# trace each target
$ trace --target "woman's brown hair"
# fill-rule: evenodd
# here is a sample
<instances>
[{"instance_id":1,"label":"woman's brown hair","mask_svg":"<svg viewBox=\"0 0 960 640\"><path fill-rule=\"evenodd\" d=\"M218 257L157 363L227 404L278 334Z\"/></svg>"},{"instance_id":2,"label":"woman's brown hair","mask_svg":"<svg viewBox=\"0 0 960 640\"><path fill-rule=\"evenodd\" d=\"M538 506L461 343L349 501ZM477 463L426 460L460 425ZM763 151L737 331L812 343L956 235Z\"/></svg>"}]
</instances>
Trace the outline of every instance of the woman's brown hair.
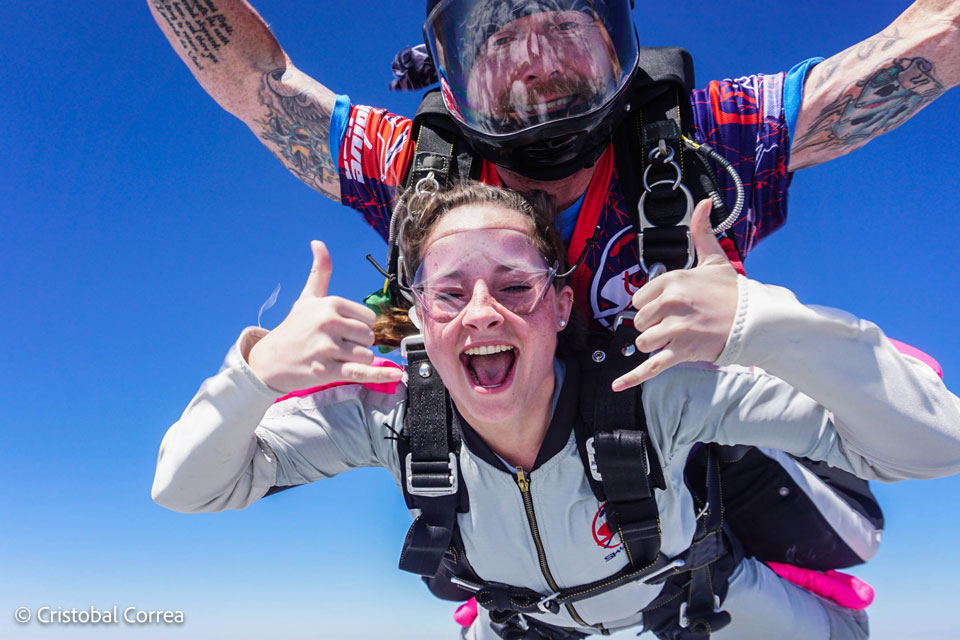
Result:
<instances>
[{"instance_id":1,"label":"woman's brown hair","mask_svg":"<svg viewBox=\"0 0 960 640\"><path fill-rule=\"evenodd\" d=\"M533 228L532 241L549 263L557 262L561 273L567 269L568 263L563 241L553 222L554 214L546 196L541 191L527 198L515 191L472 181L454 184L450 189L416 193L412 188L405 191L398 200L394 214L402 260L400 277L402 282L410 282L421 261L423 245L435 224L445 215L458 207L470 205L490 205L518 212L529 220ZM374 328L377 345L396 347L404 336L417 333L407 314L410 304L405 300L394 300L397 305L381 310ZM555 286L563 285L556 281Z\"/></svg>"}]
</instances>

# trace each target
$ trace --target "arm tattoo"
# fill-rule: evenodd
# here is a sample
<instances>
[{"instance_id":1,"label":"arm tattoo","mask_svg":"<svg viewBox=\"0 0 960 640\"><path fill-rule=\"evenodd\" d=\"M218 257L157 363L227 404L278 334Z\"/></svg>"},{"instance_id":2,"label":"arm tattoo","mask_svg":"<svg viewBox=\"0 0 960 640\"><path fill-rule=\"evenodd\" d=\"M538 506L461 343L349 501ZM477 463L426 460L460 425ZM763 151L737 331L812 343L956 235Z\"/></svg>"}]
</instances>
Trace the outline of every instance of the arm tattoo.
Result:
<instances>
[{"instance_id":1,"label":"arm tattoo","mask_svg":"<svg viewBox=\"0 0 960 640\"><path fill-rule=\"evenodd\" d=\"M197 68L202 70L205 64L215 64L219 62L216 53L230 42L229 36L233 33L233 28L226 20L212 0L153 0L153 5L158 14L163 17L172 32L180 42L181 47Z\"/></svg>"},{"instance_id":2,"label":"arm tattoo","mask_svg":"<svg viewBox=\"0 0 960 640\"><path fill-rule=\"evenodd\" d=\"M861 80L822 110L808 131L799 136L794 145L794 151L814 148L821 149L843 147L846 151L858 147L876 136L887 132L897 127L934 99L944 92L944 87L935 77L933 64L923 57L896 59L881 66L865 79Z\"/></svg>"},{"instance_id":3,"label":"arm tattoo","mask_svg":"<svg viewBox=\"0 0 960 640\"><path fill-rule=\"evenodd\" d=\"M259 95L261 103L267 107L267 116L257 121L263 128L262 139L276 144L275 155L303 182L334 200L340 201L335 187L338 183L337 171L330 154L329 133L331 113L309 94L282 84L283 68L277 68L263 75Z\"/></svg>"},{"instance_id":4,"label":"arm tattoo","mask_svg":"<svg viewBox=\"0 0 960 640\"><path fill-rule=\"evenodd\" d=\"M831 76L849 60L851 56L855 56L858 60L866 60L876 52L882 52L886 51L901 39L898 28L892 26L891 28L864 41L855 46L833 56L818 66L819 74L817 88L822 87Z\"/></svg>"}]
</instances>

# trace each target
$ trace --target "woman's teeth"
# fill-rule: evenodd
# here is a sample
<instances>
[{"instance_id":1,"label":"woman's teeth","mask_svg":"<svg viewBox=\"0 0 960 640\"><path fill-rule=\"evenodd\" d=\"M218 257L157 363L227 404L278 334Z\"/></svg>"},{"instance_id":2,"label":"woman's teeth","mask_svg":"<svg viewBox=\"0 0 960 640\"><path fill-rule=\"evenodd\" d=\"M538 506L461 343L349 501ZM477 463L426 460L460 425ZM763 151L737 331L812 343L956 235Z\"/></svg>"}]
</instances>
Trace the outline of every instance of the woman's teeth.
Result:
<instances>
[{"instance_id":1,"label":"woman's teeth","mask_svg":"<svg viewBox=\"0 0 960 640\"><path fill-rule=\"evenodd\" d=\"M468 349L463 353L470 356L477 355L490 355L501 352L511 350L514 348L509 345L488 345L486 346L473 347Z\"/></svg>"}]
</instances>

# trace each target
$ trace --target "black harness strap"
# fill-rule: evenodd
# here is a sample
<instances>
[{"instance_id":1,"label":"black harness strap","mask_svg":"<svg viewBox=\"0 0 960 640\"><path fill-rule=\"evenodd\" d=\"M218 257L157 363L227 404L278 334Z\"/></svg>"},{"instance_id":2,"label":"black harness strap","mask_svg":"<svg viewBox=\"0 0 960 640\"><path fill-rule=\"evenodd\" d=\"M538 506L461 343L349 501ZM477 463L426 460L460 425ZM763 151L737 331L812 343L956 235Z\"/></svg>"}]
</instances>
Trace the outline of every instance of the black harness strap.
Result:
<instances>
[{"instance_id":1,"label":"black harness strap","mask_svg":"<svg viewBox=\"0 0 960 640\"><path fill-rule=\"evenodd\" d=\"M399 567L436 580L452 580L457 589L447 589L453 597L471 594L488 610L502 637L531 638L577 638L578 631L544 625L536 628L536 635L515 635L532 632L536 624L521 613L556 613L565 605L606 593L632 581L664 585L662 594L648 607L653 622L686 634L719 629L729 621L729 615L717 610L727 588L727 578L740 558L732 559L723 529L718 463L708 465L706 494L708 502L698 520L698 530L691 547L678 558L667 558L660 553L659 517L653 489L666 487L658 458L647 436L639 389L614 395L609 383L644 360L633 344L636 333L629 321L618 321L613 338L601 348L585 351L581 401L582 421L578 421L576 436L587 476L598 500L606 501L607 524L620 534L631 563L618 572L606 578L546 595L529 589L482 580L468 563L456 525L456 511L466 511L464 487L459 481L460 434L446 391L429 362L421 342L403 345L407 357L408 405L404 434L399 443L404 494L409 507L422 510L408 533Z\"/></svg>"},{"instance_id":2,"label":"black harness strap","mask_svg":"<svg viewBox=\"0 0 960 640\"><path fill-rule=\"evenodd\" d=\"M412 123L412 132L415 142L414 156L404 184L405 187L415 186L432 172L441 188L449 186L457 177L461 180L479 177L482 166L479 156L473 152L468 143L453 122L443 104L442 98L439 88L425 94Z\"/></svg>"},{"instance_id":3,"label":"black harness strap","mask_svg":"<svg viewBox=\"0 0 960 640\"><path fill-rule=\"evenodd\" d=\"M693 116L689 95L694 86L693 64L689 53L679 48L641 48L642 67L635 83L630 111L614 137L615 158L627 209L632 214L640 245L641 265L645 273L654 263L664 264L667 270L690 267L694 254L689 229L689 217L694 203L708 196L715 202L711 216L714 226L727 217L729 211L719 193L714 170L698 153L686 152L681 136L693 139Z\"/></svg>"},{"instance_id":4,"label":"black harness strap","mask_svg":"<svg viewBox=\"0 0 960 640\"><path fill-rule=\"evenodd\" d=\"M656 562L641 569L634 569L629 566L610 576L593 582L562 589L557 593L546 596L530 589L493 582L480 581L474 584L467 580L461 580L457 583L471 590L476 589L473 593L479 605L494 611L509 611L521 613L557 613L562 606L604 594L630 582L642 581L647 584L660 584L672 576L684 563L660 557Z\"/></svg>"},{"instance_id":5,"label":"black harness strap","mask_svg":"<svg viewBox=\"0 0 960 640\"><path fill-rule=\"evenodd\" d=\"M649 584L659 584L665 582L686 563L661 557L654 565L637 570L629 566L610 576L593 582L566 588L557 593L546 596L530 589L486 581L479 577L467 559L459 533L455 531L451 545L445 554L443 568L439 575L445 575L466 592L475 597L478 603L491 611L491 616L505 619L517 613L557 613L566 603L573 603L605 593L630 582L643 581Z\"/></svg>"},{"instance_id":6,"label":"black harness strap","mask_svg":"<svg viewBox=\"0 0 960 640\"><path fill-rule=\"evenodd\" d=\"M734 537L730 536L724 528L721 502L722 488L717 447L703 444L707 458L706 493L708 503L697 505L701 508L693 543L683 555L687 566L667 580L659 596L643 609L644 629L652 632L662 640L705 640L713 632L725 627L731 620L730 615L720 609L728 590L730 576L743 558L742 549Z\"/></svg>"},{"instance_id":7,"label":"black harness strap","mask_svg":"<svg viewBox=\"0 0 960 640\"><path fill-rule=\"evenodd\" d=\"M574 629L551 625L510 611L502 615L497 612L491 612L491 627L496 634L504 640L581 640L589 635Z\"/></svg>"},{"instance_id":8,"label":"black harness strap","mask_svg":"<svg viewBox=\"0 0 960 640\"><path fill-rule=\"evenodd\" d=\"M416 407L415 411L408 410L405 417L404 437L398 441L404 497L409 508L421 510L421 515L416 518L406 536L399 564L399 569L428 577L435 575L452 538L456 523L456 515L461 509L458 454L460 450L460 434L455 429L449 398L445 387L429 361L422 340L412 342L408 337L403 346L408 361L406 366L408 407Z\"/></svg>"},{"instance_id":9,"label":"black harness strap","mask_svg":"<svg viewBox=\"0 0 960 640\"><path fill-rule=\"evenodd\" d=\"M610 386L614 379L639 365L645 356L634 348L636 333L631 323L618 322L612 342L586 352L581 397L582 423L576 427L577 443L593 493L606 504L607 525L621 536L630 564L612 577L545 595L530 590L481 580L469 566L461 547L457 552L456 513L469 508L459 474L460 437L445 389L426 357L422 342L408 350L408 401L404 435L398 444L407 507L421 510L405 540L399 568L428 577L453 575L458 586L475 593L478 603L491 610L491 618L504 638L579 638L582 633L525 620L520 613L557 612L562 605L598 595L631 581L666 582L657 612L668 611L662 597L681 608L669 628L707 634L730 621L716 600L725 596L727 575L717 568L731 558L723 535L718 474L708 473L707 488L710 504L692 545L680 558L667 559L660 552L661 536L654 488L666 488L659 459L647 435L640 390L614 394ZM614 136L615 158L629 211L637 212L633 225L640 239L641 268L660 262L669 269L690 267L694 258L689 226L694 200L713 196L715 222L726 217L710 167L694 153L685 153L682 136L692 137L692 111L687 97L693 85L692 60L682 49L642 50L642 67L634 86L630 114ZM405 185L416 187L434 180L439 188L449 185L454 176L478 178L482 164L445 110L439 91L426 94L412 126L417 145ZM715 580L721 583L716 593L711 586Z\"/></svg>"},{"instance_id":10,"label":"black harness strap","mask_svg":"<svg viewBox=\"0 0 960 640\"><path fill-rule=\"evenodd\" d=\"M725 627L731 620L730 614L720 610L722 597L715 589L711 573L712 565L730 552L723 528L722 488L717 451L710 444L708 450L706 487L708 502L703 507L697 533L687 553L688 566L691 573L687 601L681 606L679 614L681 627L688 629L694 634L709 636L711 632Z\"/></svg>"},{"instance_id":11,"label":"black harness strap","mask_svg":"<svg viewBox=\"0 0 960 640\"><path fill-rule=\"evenodd\" d=\"M647 435L640 388L616 394L610 386L614 380L642 363L646 356L637 350L634 343L637 333L630 321L621 321L623 314L618 319L613 337L604 336L606 343L603 347L590 349L581 360L583 382L581 400L581 420L576 439L593 490L599 501L606 501L606 521L611 530L619 533L633 571L652 567L661 560L660 551L661 536L658 509L652 489L665 487L660 464Z\"/></svg>"},{"instance_id":12,"label":"black harness strap","mask_svg":"<svg viewBox=\"0 0 960 640\"><path fill-rule=\"evenodd\" d=\"M467 140L462 136L445 109L439 89L426 93L412 122L411 132L414 142L414 153L403 184L405 190L412 186L418 191L425 189L442 189L450 186L457 177L461 180L478 179L483 165L479 156L472 151ZM392 289L394 299L400 299L398 276L399 247L392 226L387 261L388 287Z\"/></svg>"}]
</instances>

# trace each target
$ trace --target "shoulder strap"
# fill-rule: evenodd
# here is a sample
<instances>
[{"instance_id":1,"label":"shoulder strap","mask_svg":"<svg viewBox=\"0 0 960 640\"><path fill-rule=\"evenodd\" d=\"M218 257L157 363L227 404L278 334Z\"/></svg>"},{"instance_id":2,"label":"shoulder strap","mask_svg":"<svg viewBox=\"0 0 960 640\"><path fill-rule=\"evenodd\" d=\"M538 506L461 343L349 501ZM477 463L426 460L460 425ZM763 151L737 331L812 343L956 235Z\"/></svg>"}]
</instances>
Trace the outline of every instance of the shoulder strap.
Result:
<instances>
[{"instance_id":1,"label":"shoulder strap","mask_svg":"<svg viewBox=\"0 0 960 640\"><path fill-rule=\"evenodd\" d=\"M449 115L443 103L439 88L425 94L412 123L411 134L414 145L414 154L403 183L403 188L444 188L450 186L454 180L479 179L483 164L479 155L474 152ZM391 224L387 262L387 287L392 290L394 296L398 295L399 285L397 281L399 253L395 225Z\"/></svg>"},{"instance_id":2,"label":"shoulder strap","mask_svg":"<svg viewBox=\"0 0 960 640\"><path fill-rule=\"evenodd\" d=\"M404 183L405 188L417 184L432 172L441 187L448 186L456 179L479 178L483 160L474 152L447 112L439 89L434 89L424 95L412 124L412 134L415 146L413 158Z\"/></svg>"},{"instance_id":3,"label":"shoulder strap","mask_svg":"<svg viewBox=\"0 0 960 640\"><path fill-rule=\"evenodd\" d=\"M576 439L590 485L598 499L606 502L606 521L611 530L619 533L632 567L641 568L657 561L660 550L659 512L653 492L654 488L666 488L658 458L649 440L639 389L618 393L612 391L611 382L642 363L646 355L636 349L633 342L637 334L630 321L618 321L613 338L604 335L605 345L588 349L581 358L581 419L576 426Z\"/></svg>"},{"instance_id":4,"label":"shoulder strap","mask_svg":"<svg viewBox=\"0 0 960 640\"><path fill-rule=\"evenodd\" d=\"M629 112L614 137L615 160L627 208L633 215L640 243L641 267L648 273L648 267L659 262L669 270L692 266L694 252L689 230L690 218L694 204L707 196L715 202L711 217L716 226L730 213L719 193L714 171L702 157L686 148L682 138L694 139L693 116L689 95L694 85L693 64L689 52L678 48L643 48L640 52L640 69L633 86Z\"/></svg>"},{"instance_id":5,"label":"shoulder strap","mask_svg":"<svg viewBox=\"0 0 960 640\"><path fill-rule=\"evenodd\" d=\"M453 536L457 512L469 510L465 488L459 481L459 455L461 440L459 431L456 427L447 391L428 358L421 337L418 341L406 337L401 348L407 358L407 400L403 436L398 442L401 473L401 487L408 508L420 510L420 515L415 519L406 536L399 564L401 570L428 577L435 575Z\"/></svg>"}]
</instances>

